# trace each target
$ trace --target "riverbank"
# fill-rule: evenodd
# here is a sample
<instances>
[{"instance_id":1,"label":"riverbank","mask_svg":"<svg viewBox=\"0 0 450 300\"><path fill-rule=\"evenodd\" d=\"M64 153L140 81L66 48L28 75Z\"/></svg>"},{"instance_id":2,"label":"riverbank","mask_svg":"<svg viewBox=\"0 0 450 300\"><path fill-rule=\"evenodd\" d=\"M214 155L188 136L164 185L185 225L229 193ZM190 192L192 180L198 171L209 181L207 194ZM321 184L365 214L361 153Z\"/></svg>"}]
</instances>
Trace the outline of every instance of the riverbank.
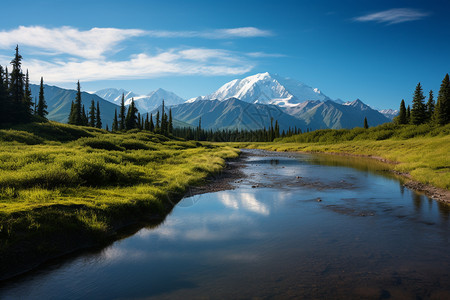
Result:
<instances>
[{"instance_id":1,"label":"riverbank","mask_svg":"<svg viewBox=\"0 0 450 300\"><path fill-rule=\"evenodd\" d=\"M438 136L434 137L424 137L402 140L360 141L348 141L333 143L303 143L285 142L263 143L231 143L228 145L241 148L260 149L274 151L291 152L320 153L334 155L370 158L388 164L391 172L397 175L402 176L405 180L405 186L414 190L425 194L431 198L444 202L450 203L450 136Z\"/></svg>"},{"instance_id":2,"label":"riverbank","mask_svg":"<svg viewBox=\"0 0 450 300\"><path fill-rule=\"evenodd\" d=\"M220 172L225 166L225 160L238 157L239 150L223 146L181 141L156 134L137 131L113 134L99 129L72 126L50 122L50 123L31 124L10 130L0 130L0 157L2 162L0 171L0 281L29 270L50 259L75 251L102 244L115 239L121 229L139 222L153 222L163 221L165 217L191 186L200 185L209 177Z\"/></svg>"}]
</instances>

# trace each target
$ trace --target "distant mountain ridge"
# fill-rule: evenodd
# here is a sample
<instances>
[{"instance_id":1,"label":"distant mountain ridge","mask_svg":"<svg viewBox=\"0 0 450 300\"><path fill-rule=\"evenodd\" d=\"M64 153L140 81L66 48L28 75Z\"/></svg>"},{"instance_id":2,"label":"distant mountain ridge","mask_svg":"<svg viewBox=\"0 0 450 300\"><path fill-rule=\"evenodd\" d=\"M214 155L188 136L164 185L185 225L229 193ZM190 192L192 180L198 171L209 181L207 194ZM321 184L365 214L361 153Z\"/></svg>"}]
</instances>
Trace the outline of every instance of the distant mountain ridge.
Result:
<instances>
[{"instance_id":1,"label":"distant mountain ridge","mask_svg":"<svg viewBox=\"0 0 450 300\"><path fill-rule=\"evenodd\" d=\"M283 77L266 72L257 74L241 79L235 79L225 84L216 91L206 96L202 96L195 98L189 99L188 102L200 100L218 100L222 101L231 98L237 98L243 101L251 103L268 104L272 104L284 107L296 105L305 101L316 100L324 101L331 100L328 96L324 95L319 89L311 87L299 81L289 78Z\"/></svg>"},{"instance_id":2,"label":"distant mountain ridge","mask_svg":"<svg viewBox=\"0 0 450 300\"><path fill-rule=\"evenodd\" d=\"M138 95L132 92L121 89L109 88L107 89L100 90L94 93L106 100L111 102L117 105L121 105L122 94L124 95L125 101L125 105L129 105L132 99L134 99L135 104L139 111L143 113L150 111L158 107L162 102L163 99L167 106L180 104L185 102L185 100L174 93L160 88L145 95Z\"/></svg>"}]
</instances>

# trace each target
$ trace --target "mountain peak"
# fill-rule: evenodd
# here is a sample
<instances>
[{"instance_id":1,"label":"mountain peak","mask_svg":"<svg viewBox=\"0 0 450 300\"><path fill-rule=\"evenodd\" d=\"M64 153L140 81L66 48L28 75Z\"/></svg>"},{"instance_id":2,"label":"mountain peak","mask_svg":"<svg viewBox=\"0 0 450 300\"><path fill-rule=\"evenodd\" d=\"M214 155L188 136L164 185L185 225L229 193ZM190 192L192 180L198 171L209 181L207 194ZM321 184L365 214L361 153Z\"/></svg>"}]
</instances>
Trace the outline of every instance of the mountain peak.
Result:
<instances>
[{"instance_id":1,"label":"mountain peak","mask_svg":"<svg viewBox=\"0 0 450 300\"><path fill-rule=\"evenodd\" d=\"M225 84L212 94L191 99L188 101L192 102L196 100L208 100L217 99L221 101L233 97L245 102L265 104L272 104L280 106L294 106L305 101L312 100L317 100L324 101L330 99L318 89L311 87L303 83L290 78L283 77L267 72L263 72L246 77L242 79L235 79Z\"/></svg>"}]
</instances>

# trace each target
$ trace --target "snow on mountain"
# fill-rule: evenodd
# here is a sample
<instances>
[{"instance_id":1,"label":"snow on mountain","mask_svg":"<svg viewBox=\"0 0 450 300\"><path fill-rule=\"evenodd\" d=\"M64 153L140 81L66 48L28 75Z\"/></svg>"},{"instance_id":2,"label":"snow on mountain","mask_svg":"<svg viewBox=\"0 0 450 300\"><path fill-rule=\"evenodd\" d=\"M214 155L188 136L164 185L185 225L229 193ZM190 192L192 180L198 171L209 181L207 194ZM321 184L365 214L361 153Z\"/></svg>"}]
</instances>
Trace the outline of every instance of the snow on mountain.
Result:
<instances>
[{"instance_id":1,"label":"snow on mountain","mask_svg":"<svg viewBox=\"0 0 450 300\"><path fill-rule=\"evenodd\" d=\"M190 99L188 102L192 102L198 100L211 100L216 99L222 101L231 98L236 98L246 102L262 104L272 104L285 107L294 106L305 101L312 100L317 100L324 101L331 100L317 88L313 88L305 84L290 78L286 78L266 72L250 76L243 79L235 79L225 84L215 92L209 95Z\"/></svg>"},{"instance_id":2,"label":"snow on mountain","mask_svg":"<svg viewBox=\"0 0 450 300\"><path fill-rule=\"evenodd\" d=\"M185 102L185 100L174 93L160 88L145 95L138 95L132 92L119 89L110 88L108 89L104 89L96 92L96 94L104 99L119 105L123 94L124 93L125 105L130 105L133 98L135 103L135 104L139 111L139 112L144 113L152 110L156 108L161 104L164 99L166 106L175 105L180 104Z\"/></svg>"},{"instance_id":3,"label":"snow on mountain","mask_svg":"<svg viewBox=\"0 0 450 300\"><path fill-rule=\"evenodd\" d=\"M398 110L388 109L383 109L378 111L388 118L392 120L395 117L399 114L399 111Z\"/></svg>"}]
</instances>

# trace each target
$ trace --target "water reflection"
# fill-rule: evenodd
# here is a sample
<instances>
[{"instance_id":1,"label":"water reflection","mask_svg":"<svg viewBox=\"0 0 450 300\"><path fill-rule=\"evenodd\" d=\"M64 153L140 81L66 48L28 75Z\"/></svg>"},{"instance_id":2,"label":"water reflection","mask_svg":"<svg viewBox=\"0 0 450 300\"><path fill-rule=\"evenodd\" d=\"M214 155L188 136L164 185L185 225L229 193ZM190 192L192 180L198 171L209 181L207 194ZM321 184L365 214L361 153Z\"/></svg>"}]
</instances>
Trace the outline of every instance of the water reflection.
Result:
<instances>
[{"instance_id":1,"label":"water reflection","mask_svg":"<svg viewBox=\"0 0 450 300\"><path fill-rule=\"evenodd\" d=\"M159 227L141 229L132 237L119 241L97 253L80 257L56 269L43 270L36 275L0 288L0 298L219 298L365 298L450 298L450 278L447 273L450 266L450 238L449 205L433 201L406 188L393 177L383 176L383 169L378 166L365 166L359 161L355 170L353 162L345 166L343 158L329 160L309 155L275 154L268 152L256 152L244 170L247 176L235 190L198 195L194 199L184 199L192 205L178 205Z\"/></svg>"}]
</instances>

